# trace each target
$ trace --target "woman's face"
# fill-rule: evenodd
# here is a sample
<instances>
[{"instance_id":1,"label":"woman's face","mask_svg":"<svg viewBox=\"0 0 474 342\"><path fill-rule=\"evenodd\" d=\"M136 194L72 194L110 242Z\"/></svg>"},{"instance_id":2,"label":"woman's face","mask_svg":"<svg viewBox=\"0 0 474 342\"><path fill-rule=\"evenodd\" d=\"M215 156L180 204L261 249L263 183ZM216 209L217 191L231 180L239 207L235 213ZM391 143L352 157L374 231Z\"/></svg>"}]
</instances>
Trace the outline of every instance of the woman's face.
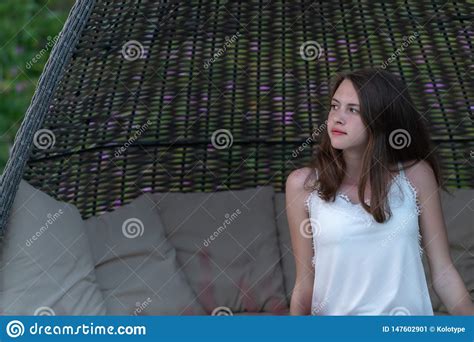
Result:
<instances>
[{"instance_id":1,"label":"woman's face","mask_svg":"<svg viewBox=\"0 0 474 342\"><path fill-rule=\"evenodd\" d=\"M359 101L357 93L350 80L345 79L341 83L334 94L331 103L331 107L328 118L328 123L327 127L332 146L336 149L346 150L347 149L364 150L368 141L368 132L362 120Z\"/></svg>"}]
</instances>

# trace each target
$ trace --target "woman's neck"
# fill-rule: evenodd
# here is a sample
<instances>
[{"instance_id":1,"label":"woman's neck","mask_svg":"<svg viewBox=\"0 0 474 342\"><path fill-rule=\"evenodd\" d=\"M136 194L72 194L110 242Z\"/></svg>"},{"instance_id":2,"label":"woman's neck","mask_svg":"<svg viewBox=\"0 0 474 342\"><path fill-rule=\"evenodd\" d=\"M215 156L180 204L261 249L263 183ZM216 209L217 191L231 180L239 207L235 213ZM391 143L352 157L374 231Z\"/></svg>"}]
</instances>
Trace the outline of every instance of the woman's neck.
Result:
<instances>
[{"instance_id":1,"label":"woman's neck","mask_svg":"<svg viewBox=\"0 0 474 342\"><path fill-rule=\"evenodd\" d=\"M358 183L363 171L363 152L350 150L343 150L343 157L346 165L345 176L343 182L350 186L357 186ZM391 173L393 176L398 173L398 167L396 167L397 171L392 171ZM370 181L368 178L367 186L370 187Z\"/></svg>"},{"instance_id":2,"label":"woman's neck","mask_svg":"<svg viewBox=\"0 0 474 342\"><path fill-rule=\"evenodd\" d=\"M347 179L348 183L357 184L358 181L362 173L362 163L363 157L362 153L353 151L349 151L343 150L343 156L346 166L345 174L345 179Z\"/></svg>"}]
</instances>

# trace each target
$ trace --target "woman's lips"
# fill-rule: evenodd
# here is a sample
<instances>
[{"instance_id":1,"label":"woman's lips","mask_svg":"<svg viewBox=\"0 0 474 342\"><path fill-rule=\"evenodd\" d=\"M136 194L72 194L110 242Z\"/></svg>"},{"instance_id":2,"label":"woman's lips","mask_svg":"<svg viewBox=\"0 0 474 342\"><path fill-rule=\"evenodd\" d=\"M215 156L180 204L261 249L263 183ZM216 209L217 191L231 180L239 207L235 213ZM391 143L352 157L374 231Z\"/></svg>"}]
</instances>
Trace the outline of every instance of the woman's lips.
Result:
<instances>
[{"instance_id":1,"label":"woman's lips","mask_svg":"<svg viewBox=\"0 0 474 342\"><path fill-rule=\"evenodd\" d=\"M346 133L341 131L335 130L333 130L331 131L332 135L338 136L343 135L347 134Z\"/></svg>"}]
</instances>

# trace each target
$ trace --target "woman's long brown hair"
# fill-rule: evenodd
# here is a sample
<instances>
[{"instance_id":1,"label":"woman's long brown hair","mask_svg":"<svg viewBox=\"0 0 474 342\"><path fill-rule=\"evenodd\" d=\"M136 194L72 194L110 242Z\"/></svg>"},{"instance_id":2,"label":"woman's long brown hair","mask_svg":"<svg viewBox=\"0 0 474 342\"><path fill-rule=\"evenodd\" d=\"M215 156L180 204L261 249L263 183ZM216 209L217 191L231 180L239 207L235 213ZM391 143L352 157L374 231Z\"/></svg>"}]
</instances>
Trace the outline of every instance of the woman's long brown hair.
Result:
<instances>
[{"instance_id":1,"label":"woman's long brown hair","mask_svg":"<svg viewBox=\"0 0 474 342\"><path fill-rule=\"evenodd\" d=\"M374 68L369 68L337 74L332 83L329 100L331 100L339 85L346 79L351 81L358 95L360 106L360 114L363 122L367 128L368 136L368 142L363 157L363 166L361 176L358 183L358 198L364 200L364 191L368 180L370 180L371 193L370 206L360 200L360 205L373 216L377 222L382 223L391 217L392 213L388 205L387 197L392 171L396 173L398 162L415 161L409 167L421 160L425 160L433 169L438 185L443 187L441 177L439 164L436 152L432 145L423 117L416 108L408 92L406 85L395 75L382 69ZM319 179L314 182L313 189L318 189L321 198L327 201L334 201L338 190L344 178L346 165L341 150L332 147L328 133L326 128L322 134L320 144L317 148L309 165L312 169L318 170Z\"/></svg>"}]
</instances>

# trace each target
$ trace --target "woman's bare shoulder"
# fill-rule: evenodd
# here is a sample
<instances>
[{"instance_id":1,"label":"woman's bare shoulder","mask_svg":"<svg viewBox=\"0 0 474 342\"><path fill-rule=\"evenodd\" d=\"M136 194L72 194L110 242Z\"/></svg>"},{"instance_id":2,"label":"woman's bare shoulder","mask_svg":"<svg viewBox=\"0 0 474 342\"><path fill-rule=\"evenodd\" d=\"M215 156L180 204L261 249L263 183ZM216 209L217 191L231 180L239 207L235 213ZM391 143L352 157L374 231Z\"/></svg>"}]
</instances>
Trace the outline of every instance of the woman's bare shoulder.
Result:
<instances>
[{"instance_id":1,"label":"woman's bare shoulder","mask_svg":"<svg viewBox=\"0 0 474 342\"><path fill-rule=\"evenodd\" d=\"M315 170L309 167L304 167L297 169L293 170L288 176L286 182L287 192L288 190L297 191L308 191L307 184L310 179L312 174L314 174Z\"/></svg>"},{"instance_id":2,"label":"woman's bare shoulder","mask_svg":"<svg viewBox=\"0 0 474 342\"><path fill-rule=\"evenodd\" d=\"M416 189L423 193L426 192L433 192L438 187L434 173L429 163L423 160L411 160L404 164L405 172L408 179Z\"/></svg>"}]
</instances>

